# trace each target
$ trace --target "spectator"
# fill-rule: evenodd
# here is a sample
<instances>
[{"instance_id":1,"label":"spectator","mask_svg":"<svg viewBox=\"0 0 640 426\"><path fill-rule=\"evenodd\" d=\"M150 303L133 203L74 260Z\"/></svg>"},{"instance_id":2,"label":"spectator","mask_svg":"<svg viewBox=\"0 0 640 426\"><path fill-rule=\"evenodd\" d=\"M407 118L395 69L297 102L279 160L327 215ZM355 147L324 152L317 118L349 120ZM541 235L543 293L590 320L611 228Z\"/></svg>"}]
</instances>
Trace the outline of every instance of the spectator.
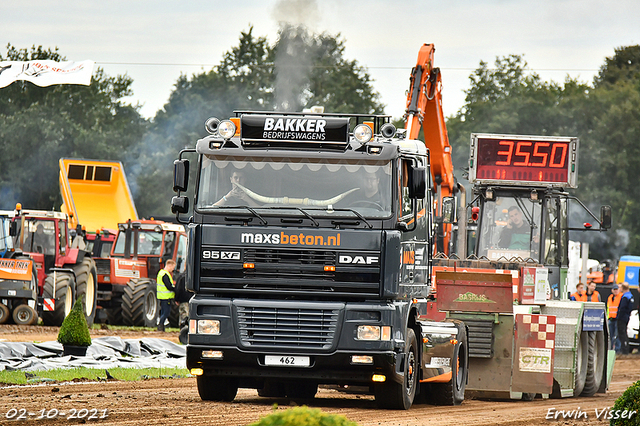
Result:
<instances>
[{"instance_id":1,"label":"spectator","mask_svg":"<svg viewBox=\"0 0 640 426\"><path fill-rule=\"evenodd\" d=\"M167 320L170 314L171 305L175 297L175 289L172 274L177 263L171 259L166 261L165 267L158 272L157 279L157 296L160 306L160 316L157 331L165 331L165 320Z\"/></svg>"},{"instance_id":2,"label":"spectator","mask_svg":"<svg viewBox=\"0 0 640 426\"><path fill-rule=\"evenodd\" d=\"M601 299L598 291L596 291L596 283L592 281L588 283L586 295L586 300L592 302L601 302Z\"/></svg>"},{"instance_id":3,"label":"spectator","mask_svg":"<svg viewBox=\"0 0 640 426\"><path fill-rule=\"evenodd\" d=\"M618 309L622 295L617 284L614 284L612 288L612 294L608 298L607 302L608 322L609 333L610 341L610 345L611 349L615 349L616 353L620 353L620 342L617 335L618 334L617 325L617 315Z\"/></svg>"},{"instance_id":4,"label":"spectator","mask_svg":"<svg viewBox=\"0 0 640 426\"><path fill-rule=\"evenodd\" d=\"M579 282L576 286L576 292L575 292L570 296L570 300L575 301L587 301L586 294L585 292L584 294L584 284Z\"/></svg>"},{"instance_id":5,"label":"spectator","mask_svg":"<svg viewBox=\"0 0 640 426\"><path fill-rule=\"evenodd\" d=\"M634 303L634 299L632 294L629 290L629 284L625 282L620 285L620 289L622 294L617 313L617 318L618 338L620 341L620 354L629 354L629 343L627 329L630 316Z\"/></svg>"}]
</instances>

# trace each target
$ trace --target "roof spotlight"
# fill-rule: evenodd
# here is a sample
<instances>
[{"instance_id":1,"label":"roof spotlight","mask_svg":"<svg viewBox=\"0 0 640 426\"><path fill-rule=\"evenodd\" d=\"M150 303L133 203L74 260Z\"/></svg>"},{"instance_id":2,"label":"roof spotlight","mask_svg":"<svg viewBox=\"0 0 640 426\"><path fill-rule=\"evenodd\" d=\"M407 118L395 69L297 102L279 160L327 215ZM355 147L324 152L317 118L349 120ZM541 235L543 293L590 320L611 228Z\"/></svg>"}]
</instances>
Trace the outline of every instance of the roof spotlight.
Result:
<instances>
[{"instance_id":1,"label":"roof spotlight","mask_svg":"<svg viewBox=\"0 0 640 426\"><path fill-rule=\"evenodd\" d=\"M225 120L221 121L218 127L218 131L219 135L225 139L231 139L235 134L236 130L236 126L232 121L228 120Z\"/></svg>"},{"instance_id":2,"label":"roof spotlight","mask_svg":"<svg viewBox=\"0 0 640 426\"><path fill-rule=\"evenodd\" d=\"M372 129L368 125L364 124L358 124L354 129L353 135L357 141L361 143L365 143L369 142L372 138L373 134Z\"/></svg>"}]
</instances>

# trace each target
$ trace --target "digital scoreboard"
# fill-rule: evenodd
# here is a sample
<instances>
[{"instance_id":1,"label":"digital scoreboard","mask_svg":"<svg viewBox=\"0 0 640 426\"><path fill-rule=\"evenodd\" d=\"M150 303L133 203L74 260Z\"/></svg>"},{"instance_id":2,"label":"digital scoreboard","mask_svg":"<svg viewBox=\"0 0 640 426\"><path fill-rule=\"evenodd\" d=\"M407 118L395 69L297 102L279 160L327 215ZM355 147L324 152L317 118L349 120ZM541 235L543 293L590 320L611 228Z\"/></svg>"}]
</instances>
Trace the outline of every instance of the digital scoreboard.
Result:
<instances>
[{"instance_id":1,"label":"digital scoreboard","mask_svg":"<svg viewBox=\"0 0 640 426\"><path fill-rule=\"evenodd\" d=\"M552 137L488 134L472 134L469 164L469 179L471 183L537 186L576 187L578 143L578 139L569 137Z\"/></svg>"}]
</instances>

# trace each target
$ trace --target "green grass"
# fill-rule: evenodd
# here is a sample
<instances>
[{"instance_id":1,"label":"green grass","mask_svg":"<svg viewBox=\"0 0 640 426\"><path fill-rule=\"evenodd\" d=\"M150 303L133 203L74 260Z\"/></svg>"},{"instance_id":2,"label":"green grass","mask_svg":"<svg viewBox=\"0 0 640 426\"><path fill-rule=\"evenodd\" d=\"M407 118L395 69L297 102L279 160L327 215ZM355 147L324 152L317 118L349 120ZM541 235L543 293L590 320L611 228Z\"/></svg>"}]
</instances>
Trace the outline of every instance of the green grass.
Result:
<instances>
[{"instance_id":1,"label":"green grass","mask_svg":"<svg viewBox=\"0 0 640 426\"><path fill-rule=\"evenodd\" d=\"M70 369L61 369L34 371L26 372L37 377L27 378L24 370L6 371L0 371L0 384L28 384L50 382L63 382L76 380L87 381L95 381L106 380L106 374L105 369L100 369L82 367ZM119 368L109 369L109 372L115 379L125 381L136 381L154 378L170 378L191 377L187 368Z\"/></svg>"}]
</instances>

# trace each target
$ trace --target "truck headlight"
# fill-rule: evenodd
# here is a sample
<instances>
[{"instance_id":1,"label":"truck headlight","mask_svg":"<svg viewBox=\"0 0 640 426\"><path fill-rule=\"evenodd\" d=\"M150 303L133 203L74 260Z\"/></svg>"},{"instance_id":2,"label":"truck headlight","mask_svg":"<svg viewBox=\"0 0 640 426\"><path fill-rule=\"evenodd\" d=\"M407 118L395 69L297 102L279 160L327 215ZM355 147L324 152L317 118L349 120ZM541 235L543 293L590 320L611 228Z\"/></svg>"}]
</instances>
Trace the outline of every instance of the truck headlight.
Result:
<instances>
[{"instance_id":1,"label":"truck headlight","mask_svg":"<svg viewBox=\"0 0 640 426\"><path fill-rule=\"evenodd\" d=\"M365 325L360 325L357 329L356 340L366 340L373 341L380 340L389 341L391 338L391 326Z\"/></svg>"},{"instance_id":2,"label":"truck headlight","mask_svg":"<svg viewBox=\"0 0 640 426\"><path fill-rule=\"evenodd\" d=\"M197 320L197 334L205 334L220 335L220 320Z\"/></svg>"}]
</instances>

